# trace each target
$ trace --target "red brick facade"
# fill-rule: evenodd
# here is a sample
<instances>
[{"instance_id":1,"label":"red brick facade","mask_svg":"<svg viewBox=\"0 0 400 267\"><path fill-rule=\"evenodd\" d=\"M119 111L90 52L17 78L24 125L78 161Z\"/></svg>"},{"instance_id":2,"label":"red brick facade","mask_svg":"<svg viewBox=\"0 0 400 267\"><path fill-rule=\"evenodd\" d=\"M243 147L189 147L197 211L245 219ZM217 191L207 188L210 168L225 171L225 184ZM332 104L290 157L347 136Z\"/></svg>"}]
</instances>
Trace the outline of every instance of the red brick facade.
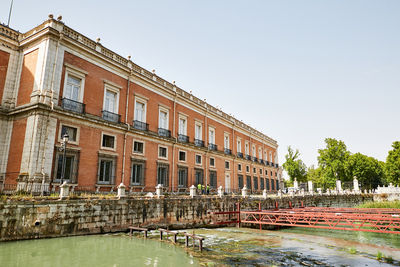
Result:
<instances>
[{"instance_id":1,"label":"red brick facade","mask_svg":"<svg viewBox=\"0 0 400 267\"><path fill-rule=\"evenodd\" d=\"M222 186L226 191L238 190L245 185L257 192L265 188L271 191L277 190L280 173L277 163L277 143L273 140L152 73L117 55L60 23L52 19L39 26L48 31L39 35L21 35L27 49L32 38L30 52L24 52L21 69L18 74L19 86L15 106L31 103L32 110L39 111L38 122L40 132L27 125L27 118L33 118L32 112L25 110L19 116L23 119L14 119L8 154L6 177L8 183L23 182L38 180L40 176L51 184L59 183L65 164L64 179L75 186L111 190L122 183L132 191L153 191L156 184L162 184L169 191L185 190L199 182L216 187ZM0 49L0 102L2 98L9 55ZM32 134L32 140L42 140L43 144L33 146L37 153L27 149L25 134ZM62 128L70 134L64 163L62 147ZM42 62L37 58L40 52L54 56L54 65ZM49 45L33 49L38 42L44 42L49 39ZM23 163L24 157L35 160L36 165ZM19 165L26 166L27 172L23 179ZM37 68L43 69L42 73L38 74ZM42 75L42 81L34 75ZM238 152L238 141L242 144ZM61 39L57 33L64 33ZM210 140L213 134L215 141ZM43 165L40 170L38 163ZM48 168L46 162L51 162Z\"/></svg>"}]
</instances>

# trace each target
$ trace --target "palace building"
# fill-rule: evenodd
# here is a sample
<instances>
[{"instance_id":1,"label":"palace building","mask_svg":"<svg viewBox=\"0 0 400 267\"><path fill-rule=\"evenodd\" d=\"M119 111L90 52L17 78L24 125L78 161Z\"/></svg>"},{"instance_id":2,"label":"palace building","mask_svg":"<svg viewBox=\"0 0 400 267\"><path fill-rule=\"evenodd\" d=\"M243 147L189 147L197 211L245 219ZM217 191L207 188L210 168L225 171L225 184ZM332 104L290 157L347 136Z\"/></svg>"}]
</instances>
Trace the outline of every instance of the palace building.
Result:
<instances>
[{"instance_id":1,"label":"palace building","mask_svg":"<svg viewBox=\"0 0 400 267\"><path fill-rule=\"evenodd\" d=\"M61 22L61 17L55 19L50 15L46 21L24 34L0 24L0 191L8 189L35 191L39 187L49 191L59 185L61 176L77 191L113 191L122 182L130 192L154 191L156 185L161 184L168 192L186 191L191 185L208 184L213 188L222 186L226 192L236 191L244 186L255 191L266 189L272 192L280 188L281 170L278 164L277 142L273 139L207 103L197 97L134 63L130 58L123 57L103 46L98 38L95 42ZM68 141L63 143L64 134L68 134Z\"/></svg>"}]
</instances>

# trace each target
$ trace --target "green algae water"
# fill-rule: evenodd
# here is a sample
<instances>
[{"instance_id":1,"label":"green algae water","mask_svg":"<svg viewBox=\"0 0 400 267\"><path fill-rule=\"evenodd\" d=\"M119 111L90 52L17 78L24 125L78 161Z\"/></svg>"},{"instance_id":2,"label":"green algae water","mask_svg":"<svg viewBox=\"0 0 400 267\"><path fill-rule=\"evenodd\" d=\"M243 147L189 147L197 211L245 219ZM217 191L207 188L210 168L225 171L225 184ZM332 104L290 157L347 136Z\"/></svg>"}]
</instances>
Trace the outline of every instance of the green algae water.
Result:
<instances>
[{"instance_id":1,"label":"green algae water","mask_svg":"<svg viewBox=\"0 0 400 267\"><path fill-rule=\"evenodd\" d=\"M183 249L172 244L155 240L147 240L140 238L130 237L126 235L119 234L117 235L97 235L33 240L6 242L0 242L0 267L17 266L25 267L66 266L94 266L98 267L105 266L109 267L134 266L198 266L197 261L187 254Z\"/></svg>"}]
</instances>

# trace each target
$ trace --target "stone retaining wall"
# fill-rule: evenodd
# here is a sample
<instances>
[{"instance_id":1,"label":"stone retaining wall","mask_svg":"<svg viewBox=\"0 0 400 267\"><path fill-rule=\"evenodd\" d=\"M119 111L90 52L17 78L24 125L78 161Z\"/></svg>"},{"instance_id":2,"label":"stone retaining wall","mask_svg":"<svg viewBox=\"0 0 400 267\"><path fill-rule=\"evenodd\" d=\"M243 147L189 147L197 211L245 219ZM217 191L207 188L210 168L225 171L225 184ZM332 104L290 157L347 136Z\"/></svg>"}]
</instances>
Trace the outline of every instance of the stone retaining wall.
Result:
<instances>
[{"instance_id":1,"label":"stone retaining wall","mask_svg":"<svg viewBox=\"0 0 400 267\"><path fill-rule=\"evenodd\" d=\"M162 227L172 229L179 229L201 227L212 227L212 217L208 212L213 211L221 211L234 210L237 202L241 202L241 209L256 210L260 201L263 209L275 208L275 201L279 202L279 207L289 207L289 200L293 206L300 206L301 201L307 206L351 207L373 199L372 195L341 195L339 196L312 196L275 199L249 198L245 199L238 197L220 197L175 198L147 199L131 198L118 200L110 199L84 199L56 201L52 200L36 201L16 201L8 200L0 203L0 241L11 240L80 235L124 231L131 225L153 228Z\"/></svg>"}]
</instances>

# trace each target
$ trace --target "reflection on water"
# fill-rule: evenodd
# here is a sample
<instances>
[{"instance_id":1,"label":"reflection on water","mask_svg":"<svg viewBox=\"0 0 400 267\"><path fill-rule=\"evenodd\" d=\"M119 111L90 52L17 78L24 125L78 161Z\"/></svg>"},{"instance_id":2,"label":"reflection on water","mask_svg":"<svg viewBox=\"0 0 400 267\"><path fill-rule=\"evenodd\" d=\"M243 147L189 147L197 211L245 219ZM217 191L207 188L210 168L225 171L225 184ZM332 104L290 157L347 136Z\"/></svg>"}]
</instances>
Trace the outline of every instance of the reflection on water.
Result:
<instances>
[{"instance_id":1,"label":"reflection on water","mask_svg":"<svg viewBox=\"0 0 400 267\"><path fill-rule=\"evenodd\" d=\"M84 236L48 239L7 242L0 242L0 266L20 266L24 267L47 266L110 266L114 267L127 266L198 266L197 262L182 249L171 244L159 242L155 240L147 240L136 238L130 238L125 235L97 235L93 236Z\"/></svg>"}]
</instances>

